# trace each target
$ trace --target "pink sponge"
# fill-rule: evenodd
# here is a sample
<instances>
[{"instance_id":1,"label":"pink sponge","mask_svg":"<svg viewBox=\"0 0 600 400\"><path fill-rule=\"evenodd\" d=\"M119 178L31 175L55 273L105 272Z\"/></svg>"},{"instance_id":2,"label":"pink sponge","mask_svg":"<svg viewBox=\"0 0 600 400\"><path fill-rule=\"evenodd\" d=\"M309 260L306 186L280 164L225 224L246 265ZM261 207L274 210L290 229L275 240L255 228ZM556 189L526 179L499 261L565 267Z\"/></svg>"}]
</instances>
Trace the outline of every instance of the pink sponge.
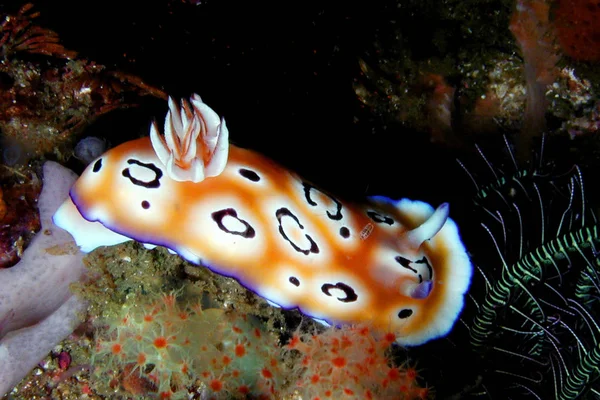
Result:
<instances>
[{"instance_id":1,"label":"pink sponge","mask_svg":"<svg viewBox=\"0 0 600 400\"><path fill-rule=\"evenodd\" d=\"M0 270L0 396L6 393L58 343L72 331L78 321L76 310L82 309L82 302L73 297L69 289L70 283L77 281L82 277L84 270L82 260L83 256L68 233L55 226L52 221L52 215L67 197L70 188L77 177L72 171L53 162L46 162L43 168L43 187L39 200L40 217L42 229L34 238L24 253L21 261L11 268Z\"/></svg>"}]
</instances>

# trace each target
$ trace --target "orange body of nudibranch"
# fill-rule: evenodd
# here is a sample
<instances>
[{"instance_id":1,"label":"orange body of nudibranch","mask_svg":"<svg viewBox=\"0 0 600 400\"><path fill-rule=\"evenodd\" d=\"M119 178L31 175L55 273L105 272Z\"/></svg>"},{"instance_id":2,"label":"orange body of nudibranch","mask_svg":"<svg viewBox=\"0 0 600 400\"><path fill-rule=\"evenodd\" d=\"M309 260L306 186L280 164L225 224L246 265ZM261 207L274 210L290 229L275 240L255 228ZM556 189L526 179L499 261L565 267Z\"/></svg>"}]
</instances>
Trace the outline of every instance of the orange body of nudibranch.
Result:
<instances>
[{"instance_id":1,"label":"orange body of nudibranch","mask_svg":"<svg viewBox=\"0 0 600 400\"><path fill-rule=\"evenodd\" d=\"M125 143L107 152L89 166L72 188L71 197L55 215L55 222L71 233L84 251L133 239L148 245L163 245L194 263L201 263L219 273L236 278L245 286L279 306L299 309L312 317L334 323L366 322L384 330L394 330L400 343L414 345L445 334L450 330L462 307L464 294L470 282L471 266L456 226L448 217L448 208L445 204L435 210L424 202L405 200L397 202L382 198L371 198L360 204L346 202L320 190L271 160L255 152L228 144L226 128L205 105L193 97L193 109L183 102L183 115L171 102L163 140L153 126L152 138L144 138Z\"/></svg>"}]
</instances>

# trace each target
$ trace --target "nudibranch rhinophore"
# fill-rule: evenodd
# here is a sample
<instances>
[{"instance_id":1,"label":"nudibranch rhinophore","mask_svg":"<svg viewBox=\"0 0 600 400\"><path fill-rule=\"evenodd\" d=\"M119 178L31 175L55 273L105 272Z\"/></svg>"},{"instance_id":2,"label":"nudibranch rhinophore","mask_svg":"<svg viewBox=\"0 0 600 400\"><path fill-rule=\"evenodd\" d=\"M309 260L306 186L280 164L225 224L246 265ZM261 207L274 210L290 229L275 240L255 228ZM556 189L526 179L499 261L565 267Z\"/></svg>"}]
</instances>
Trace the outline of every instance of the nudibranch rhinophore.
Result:
<instances>
[{"instance_id":1,"label":"nudibranch rhinophore","mask_svg":"<svg viewBox=\"0 0 600 400\"><path fill-rule=\"evenodd\" d=\"M382 197L371 197L360 203L347 202L333 196L258 153L229 144L226 123L195 94L189 101L182 100L180 108L170 99L162 137L155 122L151 125L150 136L124 143L110 150L91 163L71 189L69 198L54 215L55 224L70 232L83 252L136 239L147 247L164 246L192 263L205 265L217 273L233 277L243 285L274 304L286 308L296 308L319 321L335 324L363 322L380 329L396 333L398 343L406 345L417 345L449 333L461 310L472 273L472 267L456 225L449 217L449 206L446 202L435 209L423 202L404 199L395 201Z\"/></svg>"}]
</instances>

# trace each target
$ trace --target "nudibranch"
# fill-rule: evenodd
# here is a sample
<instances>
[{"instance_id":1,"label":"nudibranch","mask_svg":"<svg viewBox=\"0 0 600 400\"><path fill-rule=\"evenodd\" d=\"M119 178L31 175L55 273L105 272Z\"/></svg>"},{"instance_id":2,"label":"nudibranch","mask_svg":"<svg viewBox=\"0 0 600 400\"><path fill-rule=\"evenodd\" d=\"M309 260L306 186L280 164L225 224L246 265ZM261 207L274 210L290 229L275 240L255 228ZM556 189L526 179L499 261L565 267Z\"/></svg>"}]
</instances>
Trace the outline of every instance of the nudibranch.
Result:
<instances>
[{"instance_id":1,"label":"nudibranch","mask_svg":"<svg viewBox=\"0 0 600 400\"><path fill-rule=\"evenodd\" d=\"M275 305L289 309L294 308L322 322L335 324L364 322L382 330L395 332L399 344L418 345L449 332L461 311L472 274L472 266L456 225L449 217L449 207L446 202L434 210L428 203L404 199L396 201L383 197L370 197L361 203L347 202L321 190L263 155L229 144L227 124L195 94L189 101L182 100L180 108L171 98L162 136L155 122L151 125L150 136L124 143L110 150L91 163L70 190L70 196L54 216L55 223L72 234L82 251L88 252L98 247L136 240L149 248L164 246L190 262L204 265L217 273L235 278L243 285Z\"/></svg>"}]
</instances>

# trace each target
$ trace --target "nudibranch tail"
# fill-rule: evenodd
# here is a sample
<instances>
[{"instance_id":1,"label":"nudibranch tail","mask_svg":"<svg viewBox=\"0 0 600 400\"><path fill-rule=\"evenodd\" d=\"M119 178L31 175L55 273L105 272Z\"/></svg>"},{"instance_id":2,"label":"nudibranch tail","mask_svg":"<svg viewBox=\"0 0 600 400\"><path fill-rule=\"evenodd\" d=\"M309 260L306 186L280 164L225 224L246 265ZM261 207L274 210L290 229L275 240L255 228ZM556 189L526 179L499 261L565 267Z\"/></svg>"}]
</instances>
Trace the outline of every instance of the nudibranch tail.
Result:
<instances>
[{"instance_id":1,"label":"nudibranch tail","mask_svg":"<svg viewBox=\"0 0 600 400\"><path fill-rule=\"evenodd\" d=\"M201 100L200 96L194 94L190 100L191 104L182 98L180 109L171 97L168 101L169 108L164 125L164 137L160 136L157 124L153 122L150 129L150 139L157 156L166 167L168 176L177 181L190 181L195 183L203 181L205 178L219 175L224 169L227 163L229 146L228 137L228 130L224 120Z\"/></svg>"}]
</instances>

